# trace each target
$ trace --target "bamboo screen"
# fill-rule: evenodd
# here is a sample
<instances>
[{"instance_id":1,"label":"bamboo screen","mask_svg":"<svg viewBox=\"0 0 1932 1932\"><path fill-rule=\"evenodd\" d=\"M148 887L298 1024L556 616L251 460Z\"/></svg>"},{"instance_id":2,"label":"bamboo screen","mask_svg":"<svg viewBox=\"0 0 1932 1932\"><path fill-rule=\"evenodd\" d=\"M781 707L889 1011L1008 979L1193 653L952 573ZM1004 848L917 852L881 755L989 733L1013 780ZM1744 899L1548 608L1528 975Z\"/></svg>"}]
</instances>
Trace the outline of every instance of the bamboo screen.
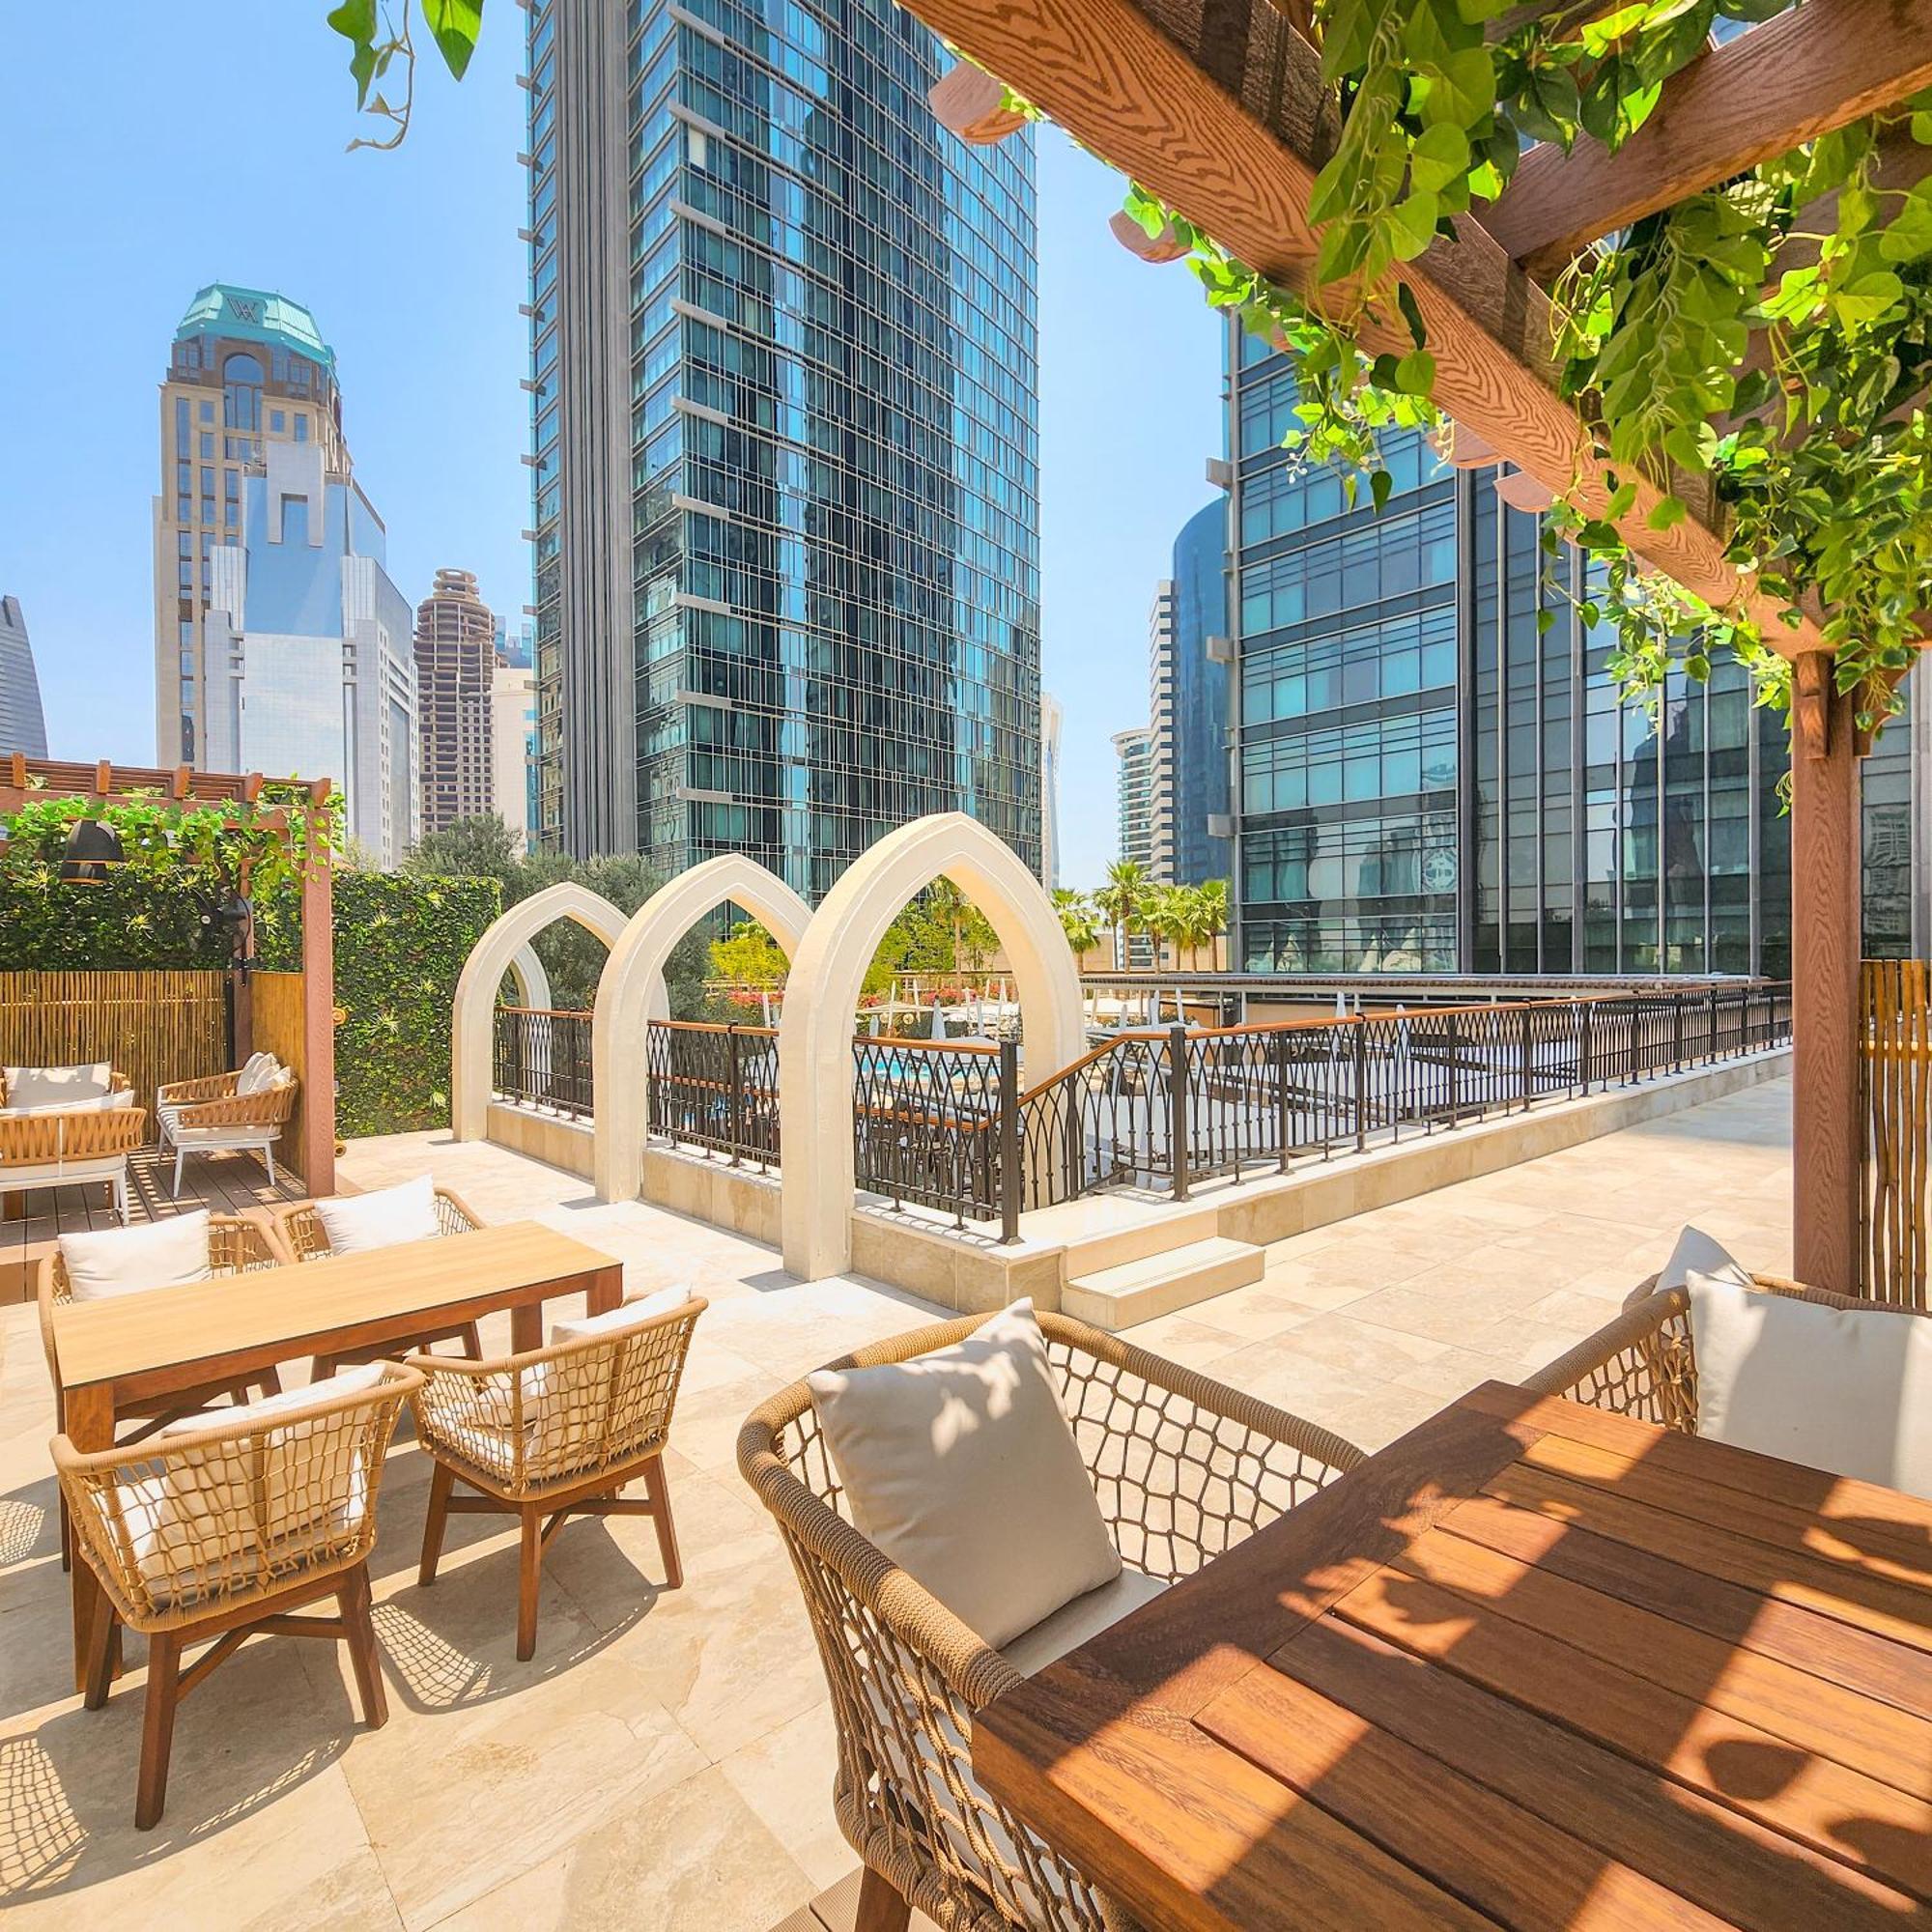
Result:
<instances>
[{"instance_id":1,"label":"bamboo screen","mask_svg":"<svg viewBox=\"0 0 1932 1932\"><path fill-rule=\"evenodd\" d=\"M1920 960L1866 960L1861 966L1860 1029L1861 1151L1860 1184L1860 1292L1873 1300L1927 1308L1928 1131L1932 1129L1932 965Z\"/></svg>"},{"instance_id":2,"label":"bamboo screen","mask_svg":"<svg viewBox=\"0 0 1932 1932\"><path fill-rule=\"evenodd\" d=\"M227 1032L223 974L213 971L142 971L115 972L0 972L0 1065L54 1065L105 1061L129 1078L138 1104L148 1111L150 1139L156 1086L227 1070Z\"/></svg>"}]
</instances>

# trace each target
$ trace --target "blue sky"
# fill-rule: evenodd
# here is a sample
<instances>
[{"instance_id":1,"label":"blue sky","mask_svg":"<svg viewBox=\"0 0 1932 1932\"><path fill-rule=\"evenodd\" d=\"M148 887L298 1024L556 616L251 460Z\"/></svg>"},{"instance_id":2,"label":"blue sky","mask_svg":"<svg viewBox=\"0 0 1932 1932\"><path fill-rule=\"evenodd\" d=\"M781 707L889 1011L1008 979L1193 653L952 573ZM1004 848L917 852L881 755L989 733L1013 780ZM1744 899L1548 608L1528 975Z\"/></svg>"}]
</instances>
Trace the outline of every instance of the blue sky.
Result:
<instances>
[{"instance_id":1,"label":"blue sky","mask_svg":"<svg viewBox=\"0 0 1932 1932\"><path fill-rule=\"evenodd\" d=\"M388 525L390 574L413 602L441 564L473 568L492 606L516 617L528 595L524 319L522 96L515 84L524 14L497 0L469 76L459 88L429 59L420 64L416 127L396 154L344 153L355 117L324 0L214 0L192 13L118 0L77 18L63 7L8 7L9 110L0 121L0 260L7 273L0 327L0 589L20 597L37 652L54 755L150 762L153 750L151 505L158 469L157 390L174 327L196 289L214 278L280 291L309 304L340 359L346 428L359 477ZM1040 154L1043 676L1065 707L1062 876L1094 882L1114 851L1112 732L1145 720L1147 607L1179 527L1209 496L1202 466L1220 449L1219 336L1189 276L1134 262L1106 233L1119 179L1049 131Z\"/></svg>"}]
</instances>

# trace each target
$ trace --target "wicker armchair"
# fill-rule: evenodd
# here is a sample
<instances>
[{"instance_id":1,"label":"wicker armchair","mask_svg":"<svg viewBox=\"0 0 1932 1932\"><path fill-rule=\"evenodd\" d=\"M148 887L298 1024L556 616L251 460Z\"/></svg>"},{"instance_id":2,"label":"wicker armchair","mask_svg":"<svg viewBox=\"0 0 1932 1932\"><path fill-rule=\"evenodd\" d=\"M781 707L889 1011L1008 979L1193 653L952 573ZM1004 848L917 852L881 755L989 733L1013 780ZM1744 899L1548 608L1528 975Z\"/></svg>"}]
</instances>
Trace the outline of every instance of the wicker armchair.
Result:
<instances>
[{"instance_id":1,"label":"wicker armchair","mask_svg":"<svg viewBox=\"0 0 1932 1932\"><path fill-rule=\"evenodd\" d=\"M108 1084L109 1094L131 1092L131 1083L128 1075L118 1070L110 1070ZM0 1068L0 1113L5 1113L11 1104L9 1087L4 1068Z\"/></svg>"},{"instance_id":2,"label":"wicker armchair","mask_svg":"<svg viewBox=\"0 0 1932 1932\"><path fill-rule=\"evenodd\" d=\"M521 1551L517 1657L526 1662L534 1654L541 1562L548 1544L572 1513L652 1516L669 1589L682 1585L682 1571L662 1461L693 1329L708 1302L696 1296L633 1326L493 1361L463 1361L418 1353L409 1362L424 1378L412 1400L420 1442L435 1461L419 1574L424 1588L435 1580L448 1513L514 1514L520 1520ZM619 1490L636 1477L645 1485L643 1497L622 1497ZM453 1494L459 1481L472 1493Z\"/></svg>"},{"instance_id":3,"label":"wicker armchair","mask_svg":"<svg viewBox=\"0 0 1932 1932\"><path fill-rule=\"evenodd\" d=\"M15 1113L0 1111L0 1196L32 1188L103 1182L109 1187L119 1220L128 1221L128 1160L145 1142L147 1115L138 1105L103 1107L90 1104ZM116 1073L111 1078L110 1093L129 1092L127 1076Z\"/></svg>"},{"instance_id":4,"label":"wicker armchair","mask_svg":"<svg viewBox=\"0 0 1932 1932\"><path fill-rule=\"evenodd\" d=\"M833 1800L841 1831L866 1865L860 1922L902 1927L915 1907L952 1932L1006 1932L1020 1926L1089 1932L1116 1920L1085 1879L973 1782L969 1746L975 1712L1023 1677L854 1527L803 1380L775 1395L749 1417L738 1437L738 1468L779 1522L800 1581L830 1689L839 1747ZM1038 1315L1066 1410L1115 1544L1126 1565L1171 1582L1192 1574L1363 1460L1361 1451L1326 1431L1066 1318ZM832 1366L847 1368L904 1361L962 1340L984 1317L943 1322L861 1350Z\"/></svg>"},{"instance_id":5,"label":"wicker armchair","mask_svg":"<svg viewBox=\"0 0 1932 1932\"><path fill-rule=\"evenodd\" d=\"M278 1238L291 1261L305 1263L327 1258L332 1252L314 1199L271 1207L269 1211ZM425 1350L437 1341L459 1339L469 1358L481 1357L482 1348L477 1323L471 1321L430 1330L400 1345L391 1344L373 1350L315 1358L311 1372L318 1379L330 1373L337 1364L410 1350ZM439 1186L433 1191L439 1236L473 1232L486 1225L452 1190Z\"/></svg>"},{"instance_id":6,"label":"wicker armchair","mask_svg":"<svg viewBox=\"0 0 1932 1932\"><path fill-rule=\"evenodd\" d=\"M298 1084L294 1071L283 1067L270 1083L250 1094L239 1092L240 1070L166 1085L156 1090L156 1114L160 1145L175 1149L174 1194L179 1195L186 1156L191 1152L252 1151L261 1152L271 1186L276 1180L272 1149L295 1111Z\"/></svg>"},{"instance_id":7,"label":"wicker armchair","mask_svg":"<svg viewBox=\"0 0 1932 1932\"><path fill-rule=\"evenodd\" d=\"M366 1724L381 1727L387 1716L372 1629L367 1567L385 1452L403 1404L419 1380L414 1372L387 1363L377 1386L130 1448L82 1455L63 1434L51 1449L81 1553L101 1583L87 1646L86 1707L99 1710L110 1692L121 1626L148 1634L146 1711L135 1810L136 1828L152 1829L163 1809L175 1712L179 1700L254 1633L327 1636L348 1644ZM332 1620L289 1613L327 1595L338 1602ZM207 1638L213 1646L184 1671L183 1650Z\"/></svg>"},{"instance_id":8,"label":"wicker armchair","mask_svg":"<svg viewBox=\"0 0 1932 1932\"><path fill-rule=\"evenodd\" d=\"M210 1215L210 1266L215 1276L281 1265L288 1258L271 1227L252 1218L215 1213ZM116 1422L138 1421L143 1425L124 1440L136 1443L156 1430L226 1395L244 1402L251 1387L268 1394L280 1391L278 1372L270 1366L243 1384L208 1383L168 1396L159 1407L147 1400L116 1407ZM57 1429L65 1429L64 1391L58 1365L53 1315L56 1308L70 1304L73 1298L65 1260L57 1241L36 1265L36 1291L41 1333L54 1393ZM63 1496L61 1521L63 1570L71 1568L71 1525Z\"/></svg>"},{"instance_id":9,"label":"wicker armchair","mask_svg":"<svg viewBox=\"0 0 1932 1932\"><path fill-rule=\"evenodd\" d=\"M1681 1289L1659 1292L1653 1275L1632 1292L1620 1316L1523 1382L1529 1389L1693 1435L1698 1432L1697 1376L1687 1293ZM1758 1291L1880 1317L1927 1314L1812 1289L1787 1278L1752 1272L1751 1284Z\"/></svg>"}]
</instances>

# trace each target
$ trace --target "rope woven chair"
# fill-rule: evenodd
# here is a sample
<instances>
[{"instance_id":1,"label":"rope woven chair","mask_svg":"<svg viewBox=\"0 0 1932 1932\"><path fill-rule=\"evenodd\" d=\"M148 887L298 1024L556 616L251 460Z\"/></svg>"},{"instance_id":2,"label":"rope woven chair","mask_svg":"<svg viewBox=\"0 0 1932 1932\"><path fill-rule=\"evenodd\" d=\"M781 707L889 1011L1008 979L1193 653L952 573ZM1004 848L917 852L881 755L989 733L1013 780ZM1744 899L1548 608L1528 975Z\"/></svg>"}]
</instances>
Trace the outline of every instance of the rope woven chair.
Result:
<instances>
[{"instance_id":1,"label":"rope woven chair","mask_svg":"<svg viewBox=\"0 0 1932 1932\"><path fill-rule=\"evenodd\" d=\"M842 1833L865 1863L859 1923L902 1929L916 1908L952 1932L1008 1932L1019 1927L1086 1932L1125 1922L1084 1878L972 1780L969 1744L975 1712L1024 1678L855 1527L803 1379L769 1399L745 1421L736 1448L740 1471L778 1522L795 1567L831 1692L838 1747L833 1801ZM1111 1535L1125 1565L1171 1582L1191 1575L1362 1461L1363 1452L1329 1432L1060 1315L1039 1313L1051 1365ZM844 1369L902 1362L963 1340L984 1317L939 1323L863 1349L829 1366Z\"/></svg>"},{"instance_id":2,"label":"rope woven chair","mask_svg":"<svg viewBox=\"0 0 1932 1932\"><path fill-rule=\"evenodd\" d=\"M1630 1293L1618 1317L1523 1382L1526 1388L1691 1435L1698 1433L1697 1378L1688 1294L1682 1288L1659 1292L1654 1274ZM1751 1272L1751 1286L1761 1292L1874 1316L1926 1316L1928 1312L1838 1295L1779 1276Z\"/></svg>"},{"instance_id":3,"label":"rope woven chair","mask_svg":"<svg viewBox=\"0 0 1932 1932\"><path fill-rule=\"evenodd\" d=\"M241 1070L165 1085L156 1091L156 1114L162 1147L172 1145L176 1154L173 1192L179 1194L185 1159L189 1153L233 1151L261 1152L271 1186L276 1180L273 1147L295 1111L298 1084L294 1071L283 1067L270 1083L251 1093L240 1093Z\"/></svg>"},{"instance_id":4,"label":"rope woven chair","mask_svg":"<svg viewBox=\"0 0 1932 1932\"><path fill-rule=\"evenodd\" d=\"M283 1264L288 1258L271 1227L250 1217L210 1213L210 1271L215 1275L235 1274ZM131 1444L225 1395L243 1402L253 1387L266 1394L280 1392L279 1373L270 1366L242 1384L207 1383L170 1395L159 1407L147 1399L116 1407L116 1422L136 1421L144 1425L124 1439ZM36 1294L42 1339L54 1392L57 1430L65 1428L64 1394L56 1349L54 1311L72 1302L72 1289L64 1256L58 1242L36 1264ZM71 1524L64 1495L61 1508L62 1568L70 1570L71 1557Z\"/></svg>"},{"instance_id":5,"label":"rope woven chair","mask_svg":"<svg viewBox=\"0 0 1932 1932\"><path fill-rule=\"evenodd\" d=\"M103 1108L90 1105L12 1113L0 1111L0 1196L28 1189L103 1183L109 1187L119 1220L128 1221L128 1159L144 1145L147 1115L135 1105ZM116 1094L129 1091L127 1077L116 1073L110 1090Z\"/></svg>"},{"instance_id":6,"label":"rope woven chair","mask_svg":"<svg viewBox=\"0 0 1932 1932\"><path fill-rule=\"evenodd\" d=\"M571 1514L652 1516L669 1589L681 1586L683 1575L662 1461L693 1330L708 1301L695 1297L635 1326L490 1361L414 1354L408 1359L424 1379L412 1399L419 1440L435 1461L419 1574L424 1588L435 1582L448 1514L509 1514L520 1519L521 1544L517 1657L525 1662L534 1655L541 1564L551 1541ZM618 1492L635 1477L644 1484L643 1497L623 1497ZM458 1482L474 1493L453 1494Z\"/></svg>"},{"instance_id":7,"label":"rope woven chair","mask_svg":"<svg viewBox=\"0 0 1932 1932\"><path fill-rule=\"evenodd\" d=\"M367 1568L384 1456L403 1403L420 1381L415 1372L386 1362L375 1386L129 1447L83 1455L64 1434L55 1437L51 1452L81 1553L102 1586L87 1643L85 1707L99 1710L110 1692L122 1626L149 1636L146 1709L135 1809L136 1828L152 1829L163 1811L177 1705L253 1634L318 1635L347 1642L365 1721L373 1729L386 1720L386 1703L376 1655ZM337 1617L296 1616L290 1613L327 1595L337 1599ZM213 1646L183 1669L183 1650L207 1639Z\"/></svg>"},{"instance_id":8,"label":"rope woven chair","mask_svg":"<svg viewBox=\"0 0 1932 1932\"><path fill-rule=\"evenodd\" d=\"M313 1199L271 1207L269 1211L278 1238L291 1260L306 1264L331 1255L327 1235ZM433 1192L439 1237L478 1231L486 1224L455 1192L438 1185ZM459 1339L469 1358L481 1357L482 1350L477 1323L471 1321L438 1328L409 1339L403 1348L420 1350L441 1340ZM397 1351L398 1345L390 1344L358 1356L354 1352L315 1358L311 1371L318 1379L332 1372L339 1363L377 1357Z\"/></svg>"}]
</instances>

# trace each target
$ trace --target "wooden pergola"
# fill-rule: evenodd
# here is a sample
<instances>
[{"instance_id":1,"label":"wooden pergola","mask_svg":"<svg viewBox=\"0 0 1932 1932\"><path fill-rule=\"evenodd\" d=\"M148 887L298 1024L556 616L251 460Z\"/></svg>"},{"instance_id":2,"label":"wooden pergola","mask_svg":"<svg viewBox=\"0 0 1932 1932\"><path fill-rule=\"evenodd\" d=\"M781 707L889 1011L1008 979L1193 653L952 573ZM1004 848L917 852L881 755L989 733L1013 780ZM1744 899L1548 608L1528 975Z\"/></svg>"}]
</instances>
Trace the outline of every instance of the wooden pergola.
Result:
<instances>
[{"instance_id":1,"label":"wooden pergola","mask_svg":"<svg viewBox=\"0 0 1932 1932\"><path fill-rule=\"evenodd\" d=\"M311 860L300 872L303 1076L298 1104L303 1180L312 1195L334 1193L335 1117L332 882L328 822L333 784L328 779L295 782L303 801L261 804L268 781L262 775L211 774L184 766L162 769L29 758L16 752L0 764L0 814L11 814L28 804L77 799L99 808L172 801L184 805L237 804L250 807L249 825L290 841L304 817ZM251 1049L247 975L234 972L236 1048L243 1059Z\"/></svg>"},{"instance_id":2,"label":"wooden pergola","mask_svg":"<svg viewBox=\"0 0 1932 1932\"><path fill-rule=\"evenodd\" d=\"M1932 85L1932 0L1807 0L1702 56L1669 81L1648 121L1614 154L1589 141L1528 150L1504 193L1399 270L1426 327L1437 405L1492 456L1521 470L1532 502L1561 496L1602 517L1612 494L1584 420L1559 391L1548 284L1581 250L1600 238ZM939 118L969 141L998 140L1020 123L1001 107L1004 84L1257 270L1297 294L1310 288L1319 244L1309 193L1337 138L1340 120L1308 38L1305 0L915 0L916 12L972 61L946 74L932 92ZM1802 1280L1845 1293L1857 1292L1859 1221L1860 754L1853 696L1836 693L1821 611L1812 603L1796 627L1725 558L1723 513L1704 477L1671 479L1690 514L1662 531L1648 523L1662 493L1644 481L1615 526L1643 560L1719 609L1752 617L1770 645L1794 661L1793 910L1795 1266ZM1932 149L1903 142L1881 156L1888 185L1909 185L1932 169ZM1406 352L1407 336L1371 323L1361 338L1369 352ZM1124 219L1114 232L1151 260L1172 256Z\"/></svg>"}]
</instances>

